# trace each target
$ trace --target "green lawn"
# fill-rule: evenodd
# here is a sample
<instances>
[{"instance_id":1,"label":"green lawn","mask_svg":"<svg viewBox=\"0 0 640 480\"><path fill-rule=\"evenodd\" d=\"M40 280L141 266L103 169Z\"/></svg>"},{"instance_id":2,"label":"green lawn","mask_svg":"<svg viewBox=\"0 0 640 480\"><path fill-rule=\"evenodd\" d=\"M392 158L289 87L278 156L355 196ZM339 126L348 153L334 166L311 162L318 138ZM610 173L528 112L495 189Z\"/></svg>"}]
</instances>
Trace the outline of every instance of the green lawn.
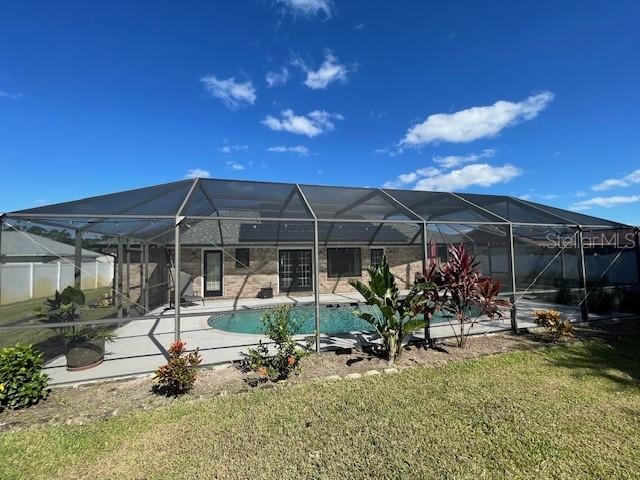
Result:
<instances>
[{"instance_id":1,"label":"green lawn","mask_svg":"<svg viewBox=\"0 0 640 480\"><path fill-rule=\"evenodd\" d=\"M180 401L153 411L144 411L82 426L48 427L0 435L0 478L155 478L187 479L234 478L304 479L309 478L638 478L640 471L640 349L637 336L611 344L600 340L532 351L523 351L454 363L434 368L415 368L402 373L335 382L320 382L191 402Z\"/></svg>"}]
</instances>

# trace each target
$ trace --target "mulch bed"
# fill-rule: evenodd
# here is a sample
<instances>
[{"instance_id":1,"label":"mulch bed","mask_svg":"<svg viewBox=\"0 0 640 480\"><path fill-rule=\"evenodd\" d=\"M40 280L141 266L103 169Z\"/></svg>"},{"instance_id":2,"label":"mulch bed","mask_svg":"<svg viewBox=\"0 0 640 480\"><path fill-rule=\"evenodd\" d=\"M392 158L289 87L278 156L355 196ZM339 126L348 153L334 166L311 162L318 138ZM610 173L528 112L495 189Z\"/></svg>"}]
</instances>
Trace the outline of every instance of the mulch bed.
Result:
<instances>
[{"instance_id":1,"label":"mulch bed","mask_svg":"<svg viewBox=\"0 0 640 480\"><path fill-rule=\"evenodd\" d=\"M78 425L97 420L105 419L135 410L146 410L177 402L192 402L215 396L238 393L258 388L273 388L285 384L294 384L324 379L330 376L344 376L355 373L363 374L371 370L381 371L390 367L386 361L363 351L345 350L307 356L302 361L300 374L278 384L257 382L255 374L244 372L235 365L202 368L192 392L179 398L164 397L152 392L152 381L149 377L90 384L54 389L45 401L30 408L0 413L0 431L24 428L37 425L58 424ZM399 369L420 366L436 366L456 361L517 350L538 348L597 337L602 339L640 333L640 321L625 322L576 327L573 337L558 337L540 329L517 335L507 332L469 337L467 348L458 348L453 339L438 342L435 348L427 348L423 345L417 344L405 347L401 359L393 366Z\"/></svg>"}]
</instances>

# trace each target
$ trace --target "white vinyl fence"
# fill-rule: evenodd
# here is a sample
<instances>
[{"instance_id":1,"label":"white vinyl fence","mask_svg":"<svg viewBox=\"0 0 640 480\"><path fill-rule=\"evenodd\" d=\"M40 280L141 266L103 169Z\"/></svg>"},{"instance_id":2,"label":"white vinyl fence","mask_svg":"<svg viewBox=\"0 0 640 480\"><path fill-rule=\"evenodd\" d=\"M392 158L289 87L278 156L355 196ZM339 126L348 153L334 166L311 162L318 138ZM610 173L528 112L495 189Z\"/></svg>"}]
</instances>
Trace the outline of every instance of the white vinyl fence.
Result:
<instances>
[{"instance_id":1,"label":"white vinyl fence","mask_svg":"<svg viewBox=\"0 0 640 480\"><path fill-rule=\"evenodd\" d=\"M0 296L0 304L6 304L51 296L57 291L61 291L65 288L74 284L74 265L68 262L60 261L48 263L25 262L21 263L6 263L1 265ZM109 259L82 263L81 278L81 286L82 290L88 290L111 286L114 274L113 262Z\"/></svg>"}]
</instances>

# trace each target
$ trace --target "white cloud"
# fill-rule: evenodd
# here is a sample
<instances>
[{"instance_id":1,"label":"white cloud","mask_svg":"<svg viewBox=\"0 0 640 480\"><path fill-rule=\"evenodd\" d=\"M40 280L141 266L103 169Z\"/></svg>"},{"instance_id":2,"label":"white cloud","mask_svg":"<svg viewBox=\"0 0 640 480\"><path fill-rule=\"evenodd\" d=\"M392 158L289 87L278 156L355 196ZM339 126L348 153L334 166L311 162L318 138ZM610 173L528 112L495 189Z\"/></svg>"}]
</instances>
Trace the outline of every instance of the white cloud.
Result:
<instances>
[{"instance_id":1,"label":"white cloud","mask_svg":"<svg viewBox=\"0 0 640 480\"><path fill-rule=\"evenodd\" d=\"M425 121L410 128L399 146L415 147L434 142L443 142L466 143L482 138L495 136L505 128L534 118L547 107L554 97L553 93L546 91L535 95L530 96L521 102L497 101L493 105L474 107L456 112L451 114L441 113L429 115Z\"/></svg>"},{"instance_id":2,"label":"white cloud","mask_svg":"<svg viewBox=\"0 0 640 480\"><path fill-rule=\"evenodd\" d=\"M493 166L485 163L466 165L459 169L422 179L417 182L414 187L415 190L446 191L456 191L463 190L471 186L489 187L495 184L508 182L522 173L520 169L512 165L508 164L501 166Z\"/></svg>"},{"instance_id":3,"label":"white cloud","mask_svg":"<svg viewBox=\"0 0 640 480\"><path fill-rule=\"evenodd\" d=\"M357 31L360 30L361 30L365 27L365 23L361 23L363 22L357 24L352 28Z\"/></svg>"},{"instance_id":4,"label":"white cloud","mask_svg":"<svg viewBox=\"0 0 640 480\"><path fill-rule=\"evenodd\" d=\"M431 177L440 174L440 170L434 167L427 167L416 170L416 173L422 177Z\"/></svg>"},{"instance_id":5,"label":"white cloud","mask_svg":"<svg viewBox=\"0 0 640 480\"><path fill-rule=\"evenodd\" d=\"M277 4L282 4L293 16L300 16L311 17L323 12L327 19L331 17L333 4L331 0L276 0Z\"/></svg>"},{"instance_id":6,"label":"white cloud","mask_svg":"<svg viewBox=\"0 0 640 480\"><path fill-rule=\"evenodd\" d=\"M207 178L211 177L211 173L207 170L199 168L195 168L193 169L189 169L185 175L184 178L190 179L197 178Z\"/></svg>"},{"instance_id":7,"label":"white cloud","mask_svg":"<svg viewBox=\"0 0 640 480\"><path fill-rule=\"evenodd\" d=\"M214 75L208 75L201 78L201 81L206 91L212 96L221 100L224 105L231 109L237 109L243 106L249 105L253 105L257 97L256 92L250 80L242 83L236 82L234 76L224 80L219 79Z\"/></svg>"},{"instance_id":8,"label":"white cloud","mask_svg":"<svg viewBox=\"0 0 640 480\"><path fill-rule=\"evenodd\" d=\"M279 153L294 153L305 156L309 154L309 151L307 147L300 145L295 146L275 146L268 148L268 152Z\"/></svg>"},{"instance_id":9,"label":"white cloud","mask_svg":"<svg viewBox=\"0 0 640 480\"><path fill-rule=\"evenodd\" d=\"M227 161L226 164L227 167L235 171L240 171L245 169L245 166L238 162L232 161Z\"/></svg>"},{"instance_id":10,"label":"white cloud","mask_svg":"<svg viewBox=\"0 0 640 480\"><path fill-rule=\"evenodd\" d=\"M595 197L590 199L576 202L570 206L571 210L586 210L595 206L600 207L609 208L625 204L640 202L640 195L634 195L632 196L621 196L599 197Z\"/></svg>"},{"instance_id":11,"label":"white cloud","mask_svg":"<svg viewBox=\"0 0 640 480\"><path fill-rule=\"evenodd\" d=\"M278 131L285 131L296 134L305 135L311 138L327 132L335 128L333 121L343 119L343 115L316 110L304 115L295 115L290 108L281 112L282 119L276 118L270 115L265 118L261 123L273 130Z\"/></svg>"},{"instance_id":12,"label":"white cloud","mask_svg":"<svg viewBox=\"0 0 640 480\"><path fill-rule=\"evenodd\" d=\"M395 157L399 153L396 149L390 148L378 148L373 151L374 154L379 155L384 155L388 154L391 157Z\"/></svg>"},{"instance_id":13,"label":"white cloud","mask_svg":"<svg viewBox=\"0 0 640 480\"><path fill-rule=\"evenodd\" d=\"M20 93L17 94L8 92L6 91L0 90L0 97L3 97L13 99L18 99L22 97L23 95Z\"/></svg>"},{"instance_id":14,"label":"white cloud","mask_svg":"<svg viewBox=\"0 0 640 480\"><path fill-rule=\"evenodd\" d=\"M347 80L347 75L350 69L344 65L339 63L338 59L329 51L327 51L323 62L317 70L310 69L301 59L293 59L292 64L301 68L307 75L305 82L306 86L312 89L326 89L332 83L336 82L345 83Z\"/></svg>"},{"instance_id":15,"label":"white cloud","mask_svg":"<svg viewBox=\"0 0 640 480\"><path fill-rule=\"evenodd\" d=\"M394 180L383 183L383 188L391 188L393 189L402 187L416 182L421 179L438 175L442 172L434 167L427 167L416 170L416 171L398 175Z\"/></svg>"},{"instance_id":16,"label":"white cloud","mask_svg":"<svg viewBox=\"0 0 640 480\"><path fill-rule=\"evenodd\" d=\"M443 168L448 169L454 168L465 163L472 163L482 159L486 159L495 156L497 150L493 149L485 149L479 154L472 153L464 156L454 155L433 157L433 161Z\"/></svg>"},{"instance_id":17,"label":"white cloud","mask_svg":"<svg viewBox=\"0 0 640 480\"><path fill-rule=\"evenodd\" d=\"M277 71L270 71L265 75L265 80L270 88L286 84L289 78L289 73L288 68L284 67Z\"/></svg>"},{"instance_id":18,"label":"white cloud","mask_svg":"<svg viewBox=\"0 0 640 480\"><path fill-rule=\"evenodd\" d=\"M593 191L602 191L613 188L622 187L627 187L636 184L640 183L640 169L637 169L628 175L622 178L618 179L608 179L602 182L591 187Z\"/></svg>"},{"instance_id":19,"label":"white cloud","mask_svg":"<svg viewBox=\"0 0 640 480\"><path fill-rule=\"evenodd\" d=\"M248 149L248 145L223 145L225 146L219 148L219 150L223 153L228 154L239 151L243 151Z\"/></svg>"}]
</instances>

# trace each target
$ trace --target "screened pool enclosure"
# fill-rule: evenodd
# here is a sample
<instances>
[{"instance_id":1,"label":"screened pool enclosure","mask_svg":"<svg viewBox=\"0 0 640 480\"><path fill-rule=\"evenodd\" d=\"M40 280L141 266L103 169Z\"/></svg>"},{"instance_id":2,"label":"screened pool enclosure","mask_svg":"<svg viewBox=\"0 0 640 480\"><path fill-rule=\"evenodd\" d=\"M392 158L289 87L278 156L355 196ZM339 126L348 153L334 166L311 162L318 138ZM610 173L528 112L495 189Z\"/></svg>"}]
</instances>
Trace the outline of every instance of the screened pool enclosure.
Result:
<instances>
[{"instance_id":1,"label":"screened pool enclosure","mask_svg":"<svg viewBox=\"0 0 640 480\"><path fill-rule=\"evenodd\" d=\"M18 342L34 343L45 355L52 373L63 369L58 331L64 324L45 322L34 313L46 298L72 284L84 289L87 301L80 311L80 324L108 327L118 336L107 348L106 361L93 372L59 373L60 381L148 372L164 361L165 347L174 338L186 339L190 348L200 347L206 361L213 363L234 359L261 337L257 332L243 334L218 328L215 319L219 314L293 303L313 318L316 350L358 341L360 332L337 332L334 323L328 334L322 319L328 306L351 305L361 300L347 282L354 277L366 280L366 269L385 255L401 289L409 289L416 276L428 264L446 261L448 245L462 243L477 256L482 274L501 281L501 294L511 299L512 307L501 320L483 319L472 333L531 327L533 310L554 307L573 320L638 313L640 257L637 228L508 196L326 186L198 178L8 213L2 216L0 295L0 329L3 347ZM451 335L453 327L446 322L432 326L437 337ZM34 249L48 255L29 256Z\"/></svg>"}]
</instances>

